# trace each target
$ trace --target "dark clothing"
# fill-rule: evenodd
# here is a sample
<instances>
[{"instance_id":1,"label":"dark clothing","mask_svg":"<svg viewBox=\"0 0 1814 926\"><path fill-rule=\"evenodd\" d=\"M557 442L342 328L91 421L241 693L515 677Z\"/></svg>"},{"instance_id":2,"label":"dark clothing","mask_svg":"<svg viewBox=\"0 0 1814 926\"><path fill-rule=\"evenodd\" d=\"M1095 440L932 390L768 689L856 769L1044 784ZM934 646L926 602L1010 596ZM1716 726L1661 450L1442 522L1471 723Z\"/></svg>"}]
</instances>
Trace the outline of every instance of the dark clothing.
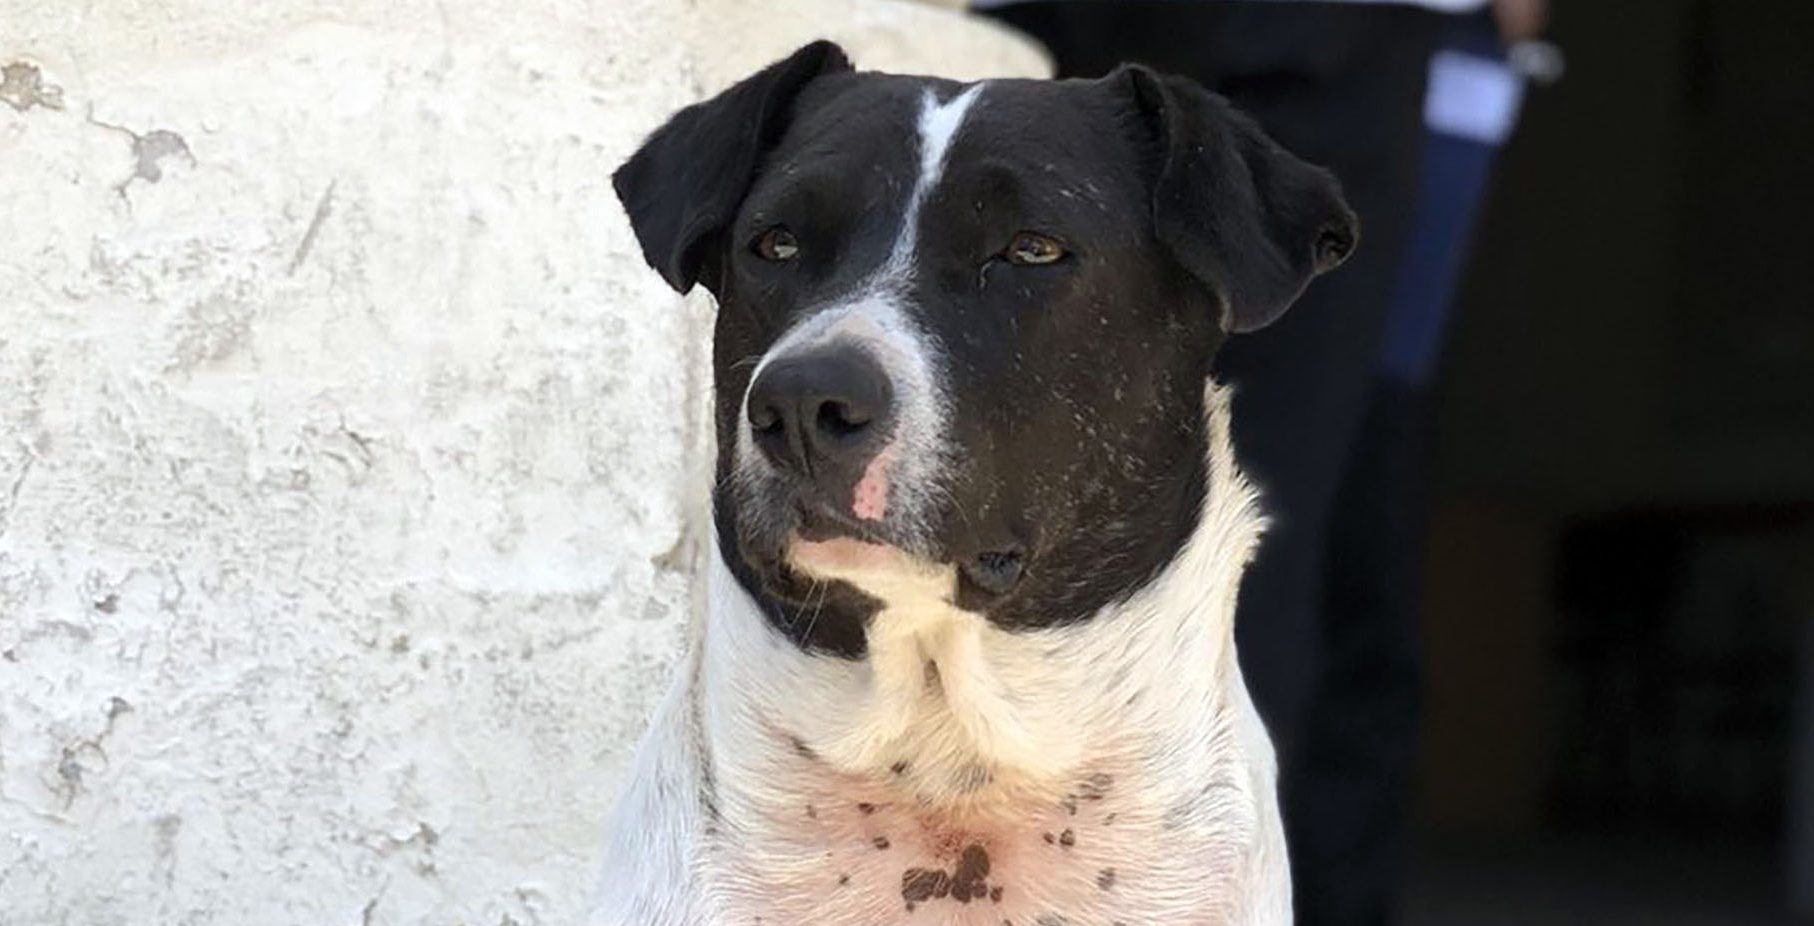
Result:
<instances>
[{"instance_id":1,"label":"dark clothing","mask_svg":"<svg viewBox=\"0 0 1814 926\"><path fill-rule=\"evenodd\" d=\"M1273 523L1242 590L1235 632L1245 676L1280 753L1281 797L1292 860L1297 922L1305 926L1388 923L1397 889L1405 816L1403 805L1415 734L1414 561L1406 556L1420 530L1414 488L1397 475L1384 480L1400 488L1379 492L1380 468L1397 466L1421 442L1400 440L1401 417L1416 407L1376 389L1387 314L1416 196L1425 80L1441 16L1418 8L1385 4L1121 0L1111 3L1028 3L991 11L1048 44L1062 76L1095 77L1128 60L1197 79L1250 113L1288 150L1335 171L1363 224L1361 244L1347 265L1313 283L1298 305L1270 328L1230 340L1218 361L1218 379L1235 387L1233 432L1239 460L1262 489Z\"/></svg>"},{"instance_id":2,"label":"dark clothing","mask_svg":"<svg viewBox=\"0 0 1814 926\"><path fill-rule=\"evenodd\" d=\"M1474 231L1500 149L1513 125L1506 124L1499 138L1465 137L1431 125L1424 131L1419 159L1420 181L1412 227L1404 245L1382 347L1382 375L1418 390L1428 389L1436 371L1448 320L1468 257ZM1507 54L1490 12L1444 17L1438 45L1441 50L1504 64Z\"/></svg>"}]
</instances>

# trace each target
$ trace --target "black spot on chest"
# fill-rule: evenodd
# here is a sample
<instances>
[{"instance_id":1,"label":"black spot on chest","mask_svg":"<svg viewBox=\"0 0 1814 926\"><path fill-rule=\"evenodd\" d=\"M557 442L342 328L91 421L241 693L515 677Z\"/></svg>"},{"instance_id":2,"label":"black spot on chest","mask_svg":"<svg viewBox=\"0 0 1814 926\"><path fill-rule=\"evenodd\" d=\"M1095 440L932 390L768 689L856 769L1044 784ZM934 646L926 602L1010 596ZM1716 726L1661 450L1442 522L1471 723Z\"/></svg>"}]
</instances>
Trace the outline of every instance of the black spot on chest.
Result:
<instances>
[{"instance_id":1,"label":"black spot on chest","mask_svg":"<svg viewBox=\"0 0 1814 926\"><path fill-rule=\"evenodd\" d=\"M972 844L964 849L954 867L949 871L916 867L905 870L902 877L902 896L910 912L924 901L948 899L964 904L986 898L999 904L1002 894L1001 886L992 887L986 882L992 866L987 851L980 845Z\"/></svg>"}]
</instances>

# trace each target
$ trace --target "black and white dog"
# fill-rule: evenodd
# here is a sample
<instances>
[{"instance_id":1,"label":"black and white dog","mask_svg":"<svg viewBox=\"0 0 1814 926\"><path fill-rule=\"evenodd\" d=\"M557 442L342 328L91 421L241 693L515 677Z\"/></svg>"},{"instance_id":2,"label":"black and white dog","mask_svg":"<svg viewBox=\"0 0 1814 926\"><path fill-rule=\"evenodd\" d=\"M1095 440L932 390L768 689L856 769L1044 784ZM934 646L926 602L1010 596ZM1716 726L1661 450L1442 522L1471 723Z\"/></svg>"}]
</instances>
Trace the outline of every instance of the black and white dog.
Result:
<instances>
[{"instance_id":1,"label":"black and white dog","mask_svg":"<svg viewBox=\"0 0 1814 926\"><path fill-rule=\"evenodd\" d=\"M1291 920L1288 869L1275 798L1272 748L1244 688L1231 636L1237 582L1262 527L1252 491L1231 460L1227 397L1209 381L1210 360L1226 334L1265 326L1356 244L1356 222L1331 176L1290 156L1217 95L1134 66L1094 81L954 81L853 71L839 47L817 42L670 120L615 174L615 184L648 260L677 291L702 283L716 296L714 551L687 662L645 739L613 823L593 923L626 926L849 924L1280 924Z\"/></svg>"}]
</instances>

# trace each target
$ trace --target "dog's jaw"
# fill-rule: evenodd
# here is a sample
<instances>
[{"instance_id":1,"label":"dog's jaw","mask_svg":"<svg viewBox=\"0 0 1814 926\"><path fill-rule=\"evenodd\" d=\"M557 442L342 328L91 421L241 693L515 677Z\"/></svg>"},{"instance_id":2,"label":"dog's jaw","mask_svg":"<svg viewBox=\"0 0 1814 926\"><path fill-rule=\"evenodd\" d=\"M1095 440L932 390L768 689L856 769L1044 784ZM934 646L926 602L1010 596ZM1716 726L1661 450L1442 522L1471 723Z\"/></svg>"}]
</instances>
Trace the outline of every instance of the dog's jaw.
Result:
<instances>
[{"instance_id":1,"label":"dog's jaw","mask_svg":"<svg viewBox=\"0 0 1814 926\"><path fill-rule=\"evenodd\" d=\"M796 541L789 550L792 566L819 581L846 581L883 603L869 623L866 689L832 723L800 719L794 736L838 771L883 782L920 805L946 813L985 815L1035 799L1056 797L1059 776L1077 764L1081 736L1046 743L1028 729L1023 709L1006 685L1000 668L1021 673L1041 645L997 629L982 615L956 607L957 571L953 565L928 562L888 546L842 538L818 542Z\"/></svg>"},{"instance_id":2,"label":"dog's jaw","mask_svg":"<svg viewBox=\"0 0 1814 926\"><path fill-rule=\"evenodd\" d=\"M1188 728L1190 707L1222 696L1212 682L1232 645L1233 593L1261 528L1252 490L1234 467L1228 434L1228 396L1213 386L1206 395L1211 483L1198 531L1160 578L1122 605L1085 623L1035 632L1007 631L954 604L958 576L954 566L922 560L891 547L844 538L790 545L791 566L816 580L848 582L883 603L867 627L868 659L856 664L799 653L773 652L775 679L750 682L760 691L782 683L794 692L763 709L764 716L842 773L886 781L923 807L986 814L1034 801L1060 799L1087 761L1101 732L1126 729L1130 718L1147 717L1156 729ZM725 652L727 674L748 670L742 656L755 648L774 651L772 636L737 624L736 632L754 637ZM719 562L714 602L749 600Z\"/></svg>"}]
</instances>

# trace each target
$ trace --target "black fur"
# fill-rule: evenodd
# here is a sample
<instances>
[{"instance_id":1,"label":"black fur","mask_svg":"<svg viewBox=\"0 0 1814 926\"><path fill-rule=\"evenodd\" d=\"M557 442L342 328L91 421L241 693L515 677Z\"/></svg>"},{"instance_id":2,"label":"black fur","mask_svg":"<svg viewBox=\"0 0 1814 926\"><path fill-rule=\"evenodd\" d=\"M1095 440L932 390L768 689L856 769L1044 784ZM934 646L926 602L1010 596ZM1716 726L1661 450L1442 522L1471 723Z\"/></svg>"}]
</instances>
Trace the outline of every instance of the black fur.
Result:
<instances>
[{"instance_id":1,"label":"black fur","mask_svg":"<svg viewBox=\"0 0 1814 926\"><path fill-rule=\"evenodd\" d=\"M834 528L961 566L957 602L1008 628L1035 628L1083 620L1141 587L1171 561L1195 527L1205 488L1203 389L1213 355L1227 332L1256 329L1279 315L1316 274L1336 265L1355 244L1355 224L1332 177L1284 152L1220 98L1180 80L1128 67L1098 81L991 81L971 108L921 215L913 275L901 293L908 312L937 345L955 455L929 535L908 533L898 525L841 523ZM683 111L649 140L614 179L648 259L677 290L703 281L719 299L714 349L718 459L714 511L724 558L785 634L802 645L853 658L864 654L864 623L877 604L852 587L806 584L782 566L782 545L791 532L808 528L799 511L824 502L793 491L757 498L730 479L752 363L800 319L846 298L886 260L919 169L916 124L924 93L948 101L963 88L945 80L851 72L837 48L818 42L709 101ZM1001 252L1019 231L1037 231L1063 242L1069 255L1045 267L1014 265ZM799 240L799 259L778 264L758 258L750 244L779 222Z\"/></svg>"},{"instance_id":2,"label":"black fur","mask_svg":"<svg viewBox=\"0 0 1814 926\"><path fill-rule=\"evenodd\" d=\"M719 238L748 190L759 158L777 141L795 96L809 82L822 75L852 69L842 49L827 40L807 45L707 101L685 108L664 124L613 176L614 188L629 215L647 260L675 290L685 293L699 280L703 265L721 250Z\"/></svg>"},{"instance_id":3,"label":"black fur","mask_svg":"<svg viewBox=\"0 0 1814 926\"><path fill-rule=\"evenodd\" d=\"M1227 100L1182 77L1163 77L1141 66L1124 66L1116 75L1129 82L1163 143L1166 159L1153 192L1153 213L1159 237L1187 269L1225 296L1229 330L1246 333L1272 323L1300 296L1313 277L1342 264L1359 241L1359 226L1332 174L1293 157L1271 140L1250 117L1235 110Z\"/></svg>"}]
</instances>

